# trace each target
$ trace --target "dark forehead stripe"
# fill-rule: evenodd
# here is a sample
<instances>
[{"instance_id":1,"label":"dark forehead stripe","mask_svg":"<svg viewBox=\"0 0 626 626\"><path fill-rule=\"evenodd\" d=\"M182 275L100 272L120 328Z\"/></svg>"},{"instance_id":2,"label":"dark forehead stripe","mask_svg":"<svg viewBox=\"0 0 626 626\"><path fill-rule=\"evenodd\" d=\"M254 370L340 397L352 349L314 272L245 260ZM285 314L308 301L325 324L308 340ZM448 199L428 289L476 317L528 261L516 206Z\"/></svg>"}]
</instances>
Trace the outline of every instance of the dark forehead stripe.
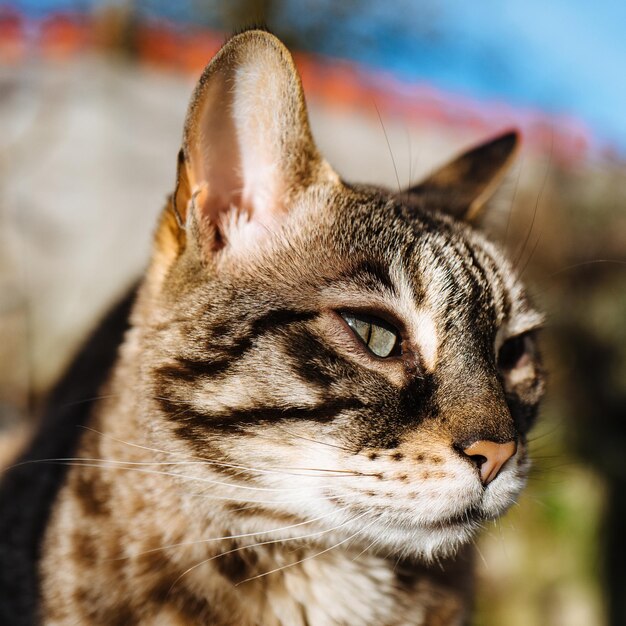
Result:
<instances>
[{"instance_id":1,"label":"dark forehead stripe","mask_svg":"<svg viewBox=\"0 0 626 626\"><path fill-rule=\"evenodd\" d=\"M427 291L433 287L427 287L433 283L437 286L437 294L447 301L450 312L454 312L455 308L461 303L467 282L464 273L459 269L464 265L465 261L462 256L455 252L450 238L445 236L441 233L430 233L421 237L416 243L408 270L408 274L412 278L414 291L421 288Z\"/></svg>"},{"instance_id":2,"label":"dark forehead stripe","mask_svg":"<svg viewBox=\"0 0 626 626\"><path fill-rule=\"evenodd\" d=\"M448 309L448 313L463 326L471 325L473 339L484 346L490 355L499 320L498 303L494 295L494 281L495 277L485 265L481 263L480 256L472 245L461 239L455 241L450 253L458 258L459 262L456 267L457 282L460 287L463 297L456 309Z\"/></svg>"},{"instance_id":3,"label":"dark forehead stripe","mask_svg":"<svg viewBox=\"0 0 626 626\"><path fill-rule=\"evenodd\" d=\"M465 286L467 297L467 308L464 315L475 320L479 318L486 321L495 317L495 306L491 292L491 278L484 267L479 261L473 248L462 237L453 241L451 253L456 253L460 263L462 278L461 284Z\"/></svg>"},{"instance_id":4,"label":"dark forehead stripe","mask_svg":"<svg viewBox=\"0 0 626 626\"><path fill-rule=\"evenodd\" d=\"M466 285L475 293L477 288L482 297L484 290L490 291L493 284L492 280L496 278L492 270L493 264L488 265L484 262L486 258L492 260L482 247L478 245L478 241L467 233L463 227L455 224L455 228L451 228L444 232L438 234L438 238L443 249L443 255L455 260L454 267L458 268L456 272L457 282Z\"/></svg>"},{"instance_id":5,"label":"dark forehead stripe","mask_svg":"<svg viewBox=\"0 0 626 626\"><path fill-rule=\"evenodd\" d=\"M507 282L504 277L504 272L507 271L507 266L497 261L493 257L480 242L476 242L477 253L484 267L488 268L490 279L490 286L493 299L501 316L504 318L510 314L511 307L510 294L508 293Z\"/></svg>"},{"instance_id":6,"label":"dark forehead stripe","mask_svg":"<svg viewBox=\"0 0 626 626\"><path fill-rule=\"evenodd\" d=\"M396 295L396 288L390 276L388 266L380 260L371 258L367 258L358 262L346 272L346 277L359 281L364 278L370 281L376 282L383 286L393 294ZM370 286L366 284L365 287Z\"/></svg>"},{"instance_id":7,"label":"dark forehead stripe","mask_svg":"<svg viewBox=\"0 0 626 626\"><path fill-rule=\"evenodd\" d=\"M412 224L414 241L410 249L411 255L405 266L413 280L413 291L420 294L424 287L424 283L428 283L433 276L433 270L440 270L446 283L443 286L448 293L454 294L459 291L458 276L452 265L457 261L449 253L450 234L448 227L438 231L433 216L428 216L427 219L415 219Z\"/></svg>"}]
</instances>

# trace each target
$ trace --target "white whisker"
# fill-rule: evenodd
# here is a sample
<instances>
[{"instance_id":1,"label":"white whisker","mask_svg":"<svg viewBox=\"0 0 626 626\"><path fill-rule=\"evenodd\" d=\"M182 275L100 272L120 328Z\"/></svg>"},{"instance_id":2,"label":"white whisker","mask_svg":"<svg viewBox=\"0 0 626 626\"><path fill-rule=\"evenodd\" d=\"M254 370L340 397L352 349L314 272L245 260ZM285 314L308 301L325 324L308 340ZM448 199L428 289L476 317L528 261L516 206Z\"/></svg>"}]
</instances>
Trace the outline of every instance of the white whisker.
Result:
<instances>
[{"instance_id":1,"label":"white whisker","mask_svg":"<svg viewBox=\"0 0 626 626\"><path fill-rule=\"evenodd\" d=\"M351 561L355 561L365 553L369 551L373 546L382 541L382 532L380 536L376 538L355 556Z\"/></svg>"},{"instance_id":2,"label":"white whisker","mask_svg":"<svg viewBox=\"0 0 626 626\"><path fill-rule=\"evenodd\" d=\"M263 474L272 474L311 477L337 477L335 478L369 476L374 475L357 472L351 472L347 470L326 470L322 468L287 468L291 470L300 470L300 472L292 471L285 471L278 469L264 469L254 468L216 461L201 460L189 461L131 461L92 457L60 457L56 458L38 459L26 461L16 464L12 467L29 464L63 462L95 462L110 463L125 466L163 466L204 465L230 468L240 470L236 475L243 475L247 472Z\"/></svg>"},{"instance_id":3,"label":"white whisker","mask_svg":"<svg viewBox=\"0 0 626 626\"><path fill-rule=\"evenodd\" d=\"M284 531L314 523L348 509L351 505L347 505L320 516L312 519L282 527L268 530L211 538L188 542L182 542L168 545L136 553L123 557L123 559L137 557L142 555L177 547L182 547L209 543L226 540L247 538L267 534ZM288 539L276 539L277 542L290 540ZM264 545L264 543L255 545ZM243 546L247 548L252 546Z\"/></svg>"},{"instance_id":4,"label":"white whisker","mask_svg":"<svg viewBox=\"0 0 626 626\"><path fill-rule=\"evenodd\" d=\"M294 566L322 555L344 544L353 539L377 522L379 520L374 520L351 535L347 538L337 543L330 547L312 555L310 555L293 563L283 566L244 580L234 586L238 586L251 581ZM367 514L369 512L366 512L348 521L345 525L354 521L354 520Z\"/></svg>"},{"instance_id":5,"label":"white whisker","mask_svg":"<svg viewBox=\"0 0 626 626\"><path fill-rule=\"evenodd\" d=\"M338 445L325 442L314 439L289 431L285 428L279 426L278 428L286 433L292 437L304 440L321 445L327 446L338 449L348 452L353 452L347 448Z\"/></svg>"},{"instance_id":6,"label":"white whisker","mask_svg":"<svg viewBox=\"0 0 626 626\"><path fill-rule=\"evenodd\" d=\"M51 463L65 464L73 466L118 470L125 470L148 474L168 476L176 478L219 486L253 491L272 492L291 492L301 490L302 486L286 487L255 487L247 485L242 485L209 479L204 477L191 476L174 472L169 472L135 467L125 462L119 462L111 461L112 465L108 465L106 460L100 463L84 462L80 459L72 461L48 461Z\"/></svg>"},{"instance_id":7,"label":"white whisker","mask_svg":"<svg viewBox=\"0 0 626 626\"><path fill-rule=\"evenodd\" d=\"M278 543L284 543L290 541L296 541L322 535L338 530L355 521L365 516L369 512L365 512L334 527L320 531L303 535L297 537L269 540L252 544L249 544L232 549L213 556L202 561L191 567L181 574L171 585L170 592L178 582L186 575L195 569L209 562L232 553L251 548ZM281 569L292 566L324 553L346 541L342 541L328 549L289 565L245 580L238 583L235 586L272 573ZM359 530L349 537L348 540L352 538L367 528L369 525Z\"/></svg>"},{"instance_id":8,"label":"white whisker","mask_svg":"<svg viewBox=\"0 0 626 626\"><path fill-rule=\"evenodd\" d=\"M276 472L287 473L283 470L304 471L316 471L364 476L371 476L376 474L357 472L351 472L347 470L316 468L288 467L282 469L268 468L260 469L252 468L238 464L229 464L202 457L192 455L187 458L197 461L203 461L210 464L221 465L253 472ZM149 447L119 439L86 426L82 427L104 437L122 444L137 448L170 456L174 456L176 453ZM304 437L281 428L285 432L291 436L301 438L321 445L325 445L348 451L346 448Z\"/></svg>"}]
</instances>

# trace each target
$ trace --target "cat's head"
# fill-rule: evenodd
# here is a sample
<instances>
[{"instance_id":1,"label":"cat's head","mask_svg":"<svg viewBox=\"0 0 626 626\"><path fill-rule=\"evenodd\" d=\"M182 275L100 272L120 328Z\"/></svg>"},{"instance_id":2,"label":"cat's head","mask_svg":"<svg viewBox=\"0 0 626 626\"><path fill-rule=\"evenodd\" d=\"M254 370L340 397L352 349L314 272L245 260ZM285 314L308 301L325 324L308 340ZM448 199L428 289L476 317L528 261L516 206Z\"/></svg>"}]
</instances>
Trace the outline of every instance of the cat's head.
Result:
<instances>
[{"instance_id":1,"label":"cat's head","mask_svg":"<svg viewBox=\"0 0 626 626\"><path fill-rule=\"evenodd\" d=\"M208 497L194 509L199 516L226 506L249 528L282 526L267 520L286 518L309 525L311 540L367 544L387 552L428 555L447 551L468 538L480 521L498 516L512 503L523 486L527 471L526 439L544 386L533 333L541 322L506 258L470 222L475 218L517 146L514 132L467 152L417 186L402 193L344 183L319 154L312 139L299 78L286 48L268 32L250 31L231 38L206 69L194 93L186 122L175 190L158 226L153 258L134 319L142 350L142 386L155 447L210 461L193 467Z\"/></svg>"}]
</instances>

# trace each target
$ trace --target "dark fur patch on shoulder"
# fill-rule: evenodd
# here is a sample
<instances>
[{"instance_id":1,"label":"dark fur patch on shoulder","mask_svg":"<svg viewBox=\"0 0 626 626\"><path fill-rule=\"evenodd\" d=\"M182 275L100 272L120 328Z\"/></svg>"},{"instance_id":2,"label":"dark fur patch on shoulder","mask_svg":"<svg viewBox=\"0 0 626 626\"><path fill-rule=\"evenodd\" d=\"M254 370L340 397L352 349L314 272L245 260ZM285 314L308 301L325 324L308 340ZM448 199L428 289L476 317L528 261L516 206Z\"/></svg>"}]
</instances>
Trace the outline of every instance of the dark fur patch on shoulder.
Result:
<instances>
[{"instance_id":1,"label":"dark fur patch on shoulder","mask_svg":"<svg viewBox=\"0 0 626 626\"><path fill-rule=\"evenodd\" d=\"M0 485L0 623L15 626L32 626L38 623L39 584L38 569L41 542L55 497L63 483L68 467L61 464L37 462L45 459L73 457L81 434L95 400L116 359L118 348L128 327L128 319L137 289L133 288L120 303L112 309L86 343L51 394L38 429L29 445L16 464L3 473Z\"/></svg>"}]
</instances>

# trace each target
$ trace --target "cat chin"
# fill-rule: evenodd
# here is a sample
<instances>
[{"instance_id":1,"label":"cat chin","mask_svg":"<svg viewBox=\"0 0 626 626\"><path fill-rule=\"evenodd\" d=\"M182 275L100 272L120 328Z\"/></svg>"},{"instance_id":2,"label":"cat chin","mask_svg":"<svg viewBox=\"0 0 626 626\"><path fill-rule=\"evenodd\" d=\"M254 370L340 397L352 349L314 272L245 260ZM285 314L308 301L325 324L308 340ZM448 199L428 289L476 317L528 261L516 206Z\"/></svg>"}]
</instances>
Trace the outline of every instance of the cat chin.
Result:
<instances>
[{"instance_id":1,"label":"cat chin","mask_svg":"<svg viewBox=\"0 0 626 626\"><path fill-rule=\"evenodd\" d=\"M459 548L468 543L473 539L479 527L476 525L475 527L461 526L440 531L427 537L419 547L418 551L416 556L428 562L432 562L439 558L447 558L455 555Z\"/></svg>"},{"instance_id":2,"label":"cat chin","mask_svg":"<svg viewBox=\"0 0 626 626\"><path fill-rule=\"evenodd\" d=\"M416 559L427 562L452 556L464 545L471 541L481 526L478 522L442 524L440 528L430 527L417 527L413 529L386 529L377 537L376 552L385 558L406 559Z\"/></svg>"},{"instance_id":3,"label":"cat chin","mask_svg":"<svg viewBox=\"0 0 626 626\"><path fill-rule=\"evenodd\" d=\"M515 486L511 485L504 491L498 491L486 492L482 505L473 517L469 516L464 522L463 515L452 521L443 521L438 529L434 525L425 529L421 529L420 536L415 545L414 554L428 561L438 558L453 556L461 546L471 541L485 523L500 518L514 503L525 482L523 479L517 479Z\"/></svg>"}]
</instances>

